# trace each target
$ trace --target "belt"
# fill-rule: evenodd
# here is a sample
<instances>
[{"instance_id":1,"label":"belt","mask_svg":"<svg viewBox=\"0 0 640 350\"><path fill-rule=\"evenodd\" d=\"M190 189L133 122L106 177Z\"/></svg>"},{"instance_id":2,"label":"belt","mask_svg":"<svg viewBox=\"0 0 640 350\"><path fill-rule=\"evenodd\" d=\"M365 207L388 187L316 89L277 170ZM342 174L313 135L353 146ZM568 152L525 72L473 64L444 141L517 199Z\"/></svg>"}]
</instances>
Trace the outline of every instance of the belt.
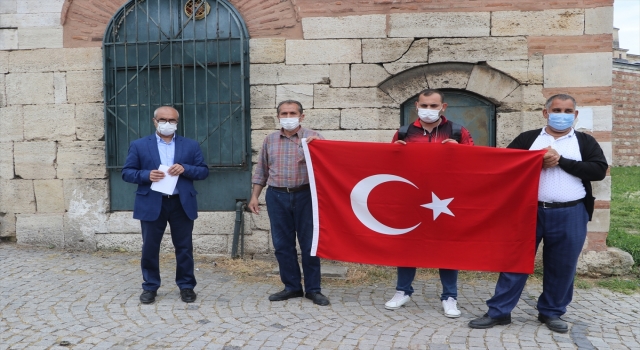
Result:
<instances>
[{"instance_id":1,"label":"belt","mask_svg":"<svg viewBox=\"0 0 640 350\"><path fill-rule=\"evenodd\" d=\"M583 201L582 199L566 202L544 202L538 201L538 206L544 208L561 208L570 207L574 206Z\"/></svg>"},{"instance_id":2,"label":"belt","mask_svg":"<svg viewBox=\"0 0 640 350\"><path fill-rule=\"evenodd\" d=\"M303 190L310 189L310 185L309 184L306 184L296 187L289 188L285 187L279 187L269 186L269 188L271 188L273 190L290 193L295 192L301 191Z\"/></svg>"},{"instance_id":3,"label":"belt","mask_svg":"<svg viewBox=\"0 0 640 350\"><path fill-rule=\"evenodd\" d=\"M162 195L163 198L171 199L172 198L178 198L179 194L173 194L171 195Z\"/></svg>"}]
</instances>

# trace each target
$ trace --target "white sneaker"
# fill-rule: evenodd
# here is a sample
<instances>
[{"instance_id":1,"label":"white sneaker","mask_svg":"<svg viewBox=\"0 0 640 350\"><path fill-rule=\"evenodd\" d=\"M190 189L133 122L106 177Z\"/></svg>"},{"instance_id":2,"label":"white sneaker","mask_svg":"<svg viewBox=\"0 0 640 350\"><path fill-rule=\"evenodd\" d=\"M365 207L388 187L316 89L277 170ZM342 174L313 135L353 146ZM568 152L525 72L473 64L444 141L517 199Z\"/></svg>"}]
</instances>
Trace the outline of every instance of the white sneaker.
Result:
<instances>
[{"instance_id":1,"label":"white sneaker","mask_svg":"<svg viewBox=\"0 0 640 350\"><path fill-rule=\"evenodd\" d=\"M385 308L391 310L395 310L400 308L401 307L410 300L410 296L406 295L403 291L397 291L392 299L385 303Z\"/></svg>"},{"instance_id":2,"label":"white sneaker","mask_svg":"<svg viewBox=\"0 0 640 350\"><path fill-rule=\"evenodd\" d=\"M444 315L451 318L455 318L460 317L461 313L457 308L457 303L456 299L450 297L446 300L443 300L442 303L444 311Z\"/></svg>"}]
</instances>

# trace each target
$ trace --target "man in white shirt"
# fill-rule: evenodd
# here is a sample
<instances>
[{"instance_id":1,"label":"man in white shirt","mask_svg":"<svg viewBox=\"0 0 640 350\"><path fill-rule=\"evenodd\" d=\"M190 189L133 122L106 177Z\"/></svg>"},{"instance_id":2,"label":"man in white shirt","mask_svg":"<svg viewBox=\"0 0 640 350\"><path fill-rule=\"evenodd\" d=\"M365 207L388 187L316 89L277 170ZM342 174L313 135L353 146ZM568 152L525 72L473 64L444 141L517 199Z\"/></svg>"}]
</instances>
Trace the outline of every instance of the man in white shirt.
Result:
<instances>
[{"instance_id":1,"label":"man in white shirt","mask_svg":"<svg viewBox=\"0 0 640 350\"><path fill-rule=\"evenodd\" d=\"M567 323L560 319L572 299L574 278L578 259L585 241L587 232L587 224L593 213L595 199L592 195L591 181L598 181L605 178L608 164L600 146L592 136L574 130L572 126L578 114L575 99L568 95L560 94L549 97L542 113L548 124L545 128L524 132L511 142L508 148L537 150L546 149L539 183L538 206L536 232L536 248L543 239L543 291L537 301L538 319L554 332L565 333L569 330ZM506 325L511 323L511 312L516 306L529 275L516 273L501 273L497 282L494 296L486 302L489 308L485 315L469 322L469 327L479 329L491 328L495 325Z\"/></svg>"}]
</instances>

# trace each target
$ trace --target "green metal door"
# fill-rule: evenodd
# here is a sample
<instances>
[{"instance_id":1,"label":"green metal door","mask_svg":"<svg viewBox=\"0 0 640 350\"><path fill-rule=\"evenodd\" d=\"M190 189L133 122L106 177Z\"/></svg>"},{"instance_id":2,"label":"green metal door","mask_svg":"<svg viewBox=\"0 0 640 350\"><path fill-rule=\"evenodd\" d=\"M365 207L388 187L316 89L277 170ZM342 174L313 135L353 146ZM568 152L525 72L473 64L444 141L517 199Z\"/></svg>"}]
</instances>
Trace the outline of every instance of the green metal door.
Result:
<instances>
[{"instance_id":1,"label":"green metal door","mask_svg":"<svg viewBox=\"0 0 640 350\"><path fill-rule=\"evenodd\" d=\"M491 146L496 146L495 123L495 106L489 101L477 95L467 92L459 90L452 90L442 89L445 96L445 101L448 105L445 114L446 118L462 125L469 130L474 141L474 145ZM417 95L406 101L402 106L401 121L402 125L414 122L418 118L415 106L418 96Z\"/></svg>"},{"instance_id":2,"label":"green metal door","mask_svg":"<svg viewBox=\"0 0 640 350\"><path fill-rule=\"evenodd\" d=\"M112 210L132 210L135 186L121 180L121 170L125 160L130 142L155 132L151 118L155 109L163 105L173 106L180 114L178 133L199 142L210 171L209 177L204 181L197 181L195 185L200 194L198 200L200 211L235 210L236 201L249 199L251 170L250 145L248 31L238 12L226 0L134 0L127 3L116 13L106 30L103 46L104 60L105 124L107 156Z\"/></svg>"}]
</instances>

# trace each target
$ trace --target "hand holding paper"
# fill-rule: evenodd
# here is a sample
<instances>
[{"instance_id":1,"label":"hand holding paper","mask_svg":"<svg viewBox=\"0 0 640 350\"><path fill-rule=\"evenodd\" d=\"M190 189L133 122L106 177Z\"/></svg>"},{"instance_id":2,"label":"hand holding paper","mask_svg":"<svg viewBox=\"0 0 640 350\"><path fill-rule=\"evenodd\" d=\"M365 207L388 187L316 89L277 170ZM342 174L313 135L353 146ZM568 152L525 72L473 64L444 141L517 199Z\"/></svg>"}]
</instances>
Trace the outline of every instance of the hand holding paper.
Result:
<instances>
[{"instance_id":1,"label":"hand holding paper","mask_svg":"<svg viewBox=\"0 0 640 350\"><path fill-rule=\"evenodd\" d=\"M155 191L170 195L174 192L179 176L174 176L170 175L167 171L168 171L169 167L165 165L160 165L158 170L159 170L165 173L164 178L156 182L152 182L151 189Z\"/></svg>"}]
</instances>

